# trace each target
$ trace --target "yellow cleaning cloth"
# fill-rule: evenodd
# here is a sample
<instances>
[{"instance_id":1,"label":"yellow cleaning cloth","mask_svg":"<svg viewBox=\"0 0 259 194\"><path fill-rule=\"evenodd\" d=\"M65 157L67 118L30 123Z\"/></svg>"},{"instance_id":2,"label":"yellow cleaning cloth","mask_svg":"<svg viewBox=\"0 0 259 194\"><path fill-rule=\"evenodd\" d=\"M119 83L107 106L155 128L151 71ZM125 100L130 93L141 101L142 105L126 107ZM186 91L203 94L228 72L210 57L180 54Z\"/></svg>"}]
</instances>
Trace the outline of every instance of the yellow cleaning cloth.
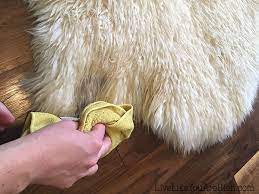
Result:
<instances>
[{"instance_id":1,"label":"yellow cleaning cloth","mask_svg":"<svg viewBox=\"0 0 259 194\"><path fill-rule=\"evenodd\" d=\"M87 132L91 131L92 127L98 123L102 123L106 125L106 132L111 139L112 144L110 152L112 150L120 143L125 139L129 138L134 128L133 117L133 109L132 105L116 105L101 101L99 101L94 103L90 104L82 111L78 120L79 122L79 130L83 132ZM54 115L47 113L36 112L32 112L28 114L25 123L23 136L36 131L48 125L61 121L62 119Z\"/></svg>"}]
</instances>

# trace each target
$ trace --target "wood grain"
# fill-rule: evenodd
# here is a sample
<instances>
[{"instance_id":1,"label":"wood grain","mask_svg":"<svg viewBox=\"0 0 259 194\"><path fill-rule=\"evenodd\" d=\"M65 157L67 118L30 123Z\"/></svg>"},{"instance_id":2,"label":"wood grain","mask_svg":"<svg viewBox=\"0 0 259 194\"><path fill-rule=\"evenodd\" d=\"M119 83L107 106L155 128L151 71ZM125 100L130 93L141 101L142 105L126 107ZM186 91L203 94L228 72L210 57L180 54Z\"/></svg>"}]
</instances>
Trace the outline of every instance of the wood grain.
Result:
<instances>
[{"instance_id":1,"label":"wood grain","mask_svg":"<svg viewBox=\"0 0 259 194\"><path fill-rule=\"evenodd\" d=\"M240 192L242 194L251 194L255 192L255 191L259 191L259 150L240 170L236 173L234 177L237 183L237 185L241 187Z\"/></svg>"},{"instance_id":2,"label":"wood grain","mask_svg":"<svg viewBox=\"0 0 259 194\"><path fill-rule=\"evenodd\" d=\"M102 194L123 193L180 193L240 193L237 191L237 185L234 179L234 174L255 154L259 147L259 100L256 99L254 112L251 114L237 131L234 136L221 144L216 145L199 154L195 153L185 156L175 152L158 139L141 124L136 125L136 128L132 136L129 140L124 142L113 152L99 162L100 169L96 175L78 181L72 188L65 190L61 190L50 187L35 185L29 187L21 194L75 194L98 193ZM4 102L14 114L18 121L16 126L11 126L12 129L5 133L0 135L0 144L9 141L18 137L25 117L30 108L30 104L29 95L21 87L21 81L32 67L32 56L30 46L30 35L26 31L31 28L33 20L23 4L21 0L9 0L7 1L0 1L0 101ZM209 186L215 186L224 185L230 187L234 191L215 191L211 192L203 191L191 191L190 188L196 186L203 186L207 184ZM177 187L182 186L190 186L189 190L184 192L172 191L172 186Z\"/></svg>"}]
</instances>

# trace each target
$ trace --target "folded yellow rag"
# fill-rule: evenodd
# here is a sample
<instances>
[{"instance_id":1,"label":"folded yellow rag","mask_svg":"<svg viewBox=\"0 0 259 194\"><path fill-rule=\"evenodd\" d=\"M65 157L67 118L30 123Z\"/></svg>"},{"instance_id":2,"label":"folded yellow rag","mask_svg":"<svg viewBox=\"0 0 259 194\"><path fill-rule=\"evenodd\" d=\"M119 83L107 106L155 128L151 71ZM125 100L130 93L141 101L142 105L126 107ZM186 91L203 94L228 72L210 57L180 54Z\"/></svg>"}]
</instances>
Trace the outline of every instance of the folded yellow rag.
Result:
<instances>
[{"instance_id":1,"label":"folded yellow rag","mask_svg":"<svg viewBox=\"0 0 259 194\"><path fill-rule=\"evenodd\" d=\"M133 109L132 105L116 105L101 101L99 101L94 103L90 104L82 111L78 120L79 122L79 130L83 132L87 132L91 131L92 127L98 123L102 123L106 125L106 132L111 139L112 144L110 152L112 150L120 143L125 139L129 138L134 128L133 117ZM23 131L24 131L23 136L36 131L48 125L61 121L62 117L60 118L54 115L48 113L36 112L30 112L27 117L25 123Z\"/></svg>"}]
</instances>

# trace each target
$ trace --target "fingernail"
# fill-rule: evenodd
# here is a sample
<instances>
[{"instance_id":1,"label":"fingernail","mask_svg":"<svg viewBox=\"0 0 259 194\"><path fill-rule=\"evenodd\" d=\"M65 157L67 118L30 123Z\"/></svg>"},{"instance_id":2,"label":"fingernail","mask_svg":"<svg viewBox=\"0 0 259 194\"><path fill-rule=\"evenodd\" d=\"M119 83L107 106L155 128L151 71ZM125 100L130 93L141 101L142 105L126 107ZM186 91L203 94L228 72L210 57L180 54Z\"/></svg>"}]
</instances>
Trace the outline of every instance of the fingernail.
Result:
<instances>
[{"instance_id":1,"label":"fingernail","mask_svg":"<svg viewBox=\"0 0 259 194\"><path fill-rule=\"evenodd\" d=\"M104 124L100 123L99 123L94 126L97 126L102 128L106 128L106 126Z\"/></svg>"}]
</instances>

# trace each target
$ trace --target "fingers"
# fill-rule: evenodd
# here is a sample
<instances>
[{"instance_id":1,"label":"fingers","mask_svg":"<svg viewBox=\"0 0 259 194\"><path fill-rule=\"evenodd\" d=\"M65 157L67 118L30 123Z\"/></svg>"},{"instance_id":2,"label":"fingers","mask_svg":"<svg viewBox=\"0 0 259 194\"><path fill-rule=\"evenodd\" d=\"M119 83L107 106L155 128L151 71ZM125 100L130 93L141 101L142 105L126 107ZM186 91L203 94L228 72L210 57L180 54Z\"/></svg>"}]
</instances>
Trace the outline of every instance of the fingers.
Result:
<instances>
[{"instance_id":1,"label":"fingers","mask_svg":"<svg viewBox=\"0 0 259 194\"><path fill-rule=\"evenodd\" d=\"M88 133L88 134L98 141L101 141L102 143L105 133L105 125L101 124L98 124L94 126L91 132Z\"/></svg>"},{"instance_id":2,"label":"fingers","mask_svg":"<svg viewBox=\"0 0 259 194\"><path fill-rule=\"evenodd\" d=\"M103 157L110 151L111 147L111 141L110 137L106 136L105 135L103 142L103 144L99 152L98 157L101 158Z\"/></svg>"},{"instance_id":3,"label":"fingers","mask_svg":"<svg viewBox=\"0 0 259 194\"><path fill-rule=\"evenodd\" d=\"M12 114L3 103L0 102L0 130L2 129L3 131L4 127L6 127L14 122L15 120L14 116Z\"/></svg>"},{"instance_id":4,"label":"fingers","mask_svg":"<svg viewBox=\"0 0 259 194\"><path fill-rule=\"evenodd\" d=\"M107 136L105 136L105 125L101 124L98 124L94 126L91 132L87 133L98 141L102 142L102 145L98 154L98 158L100 158L106 155L106 153L110 150L111 144L111 139Z\"/></svg>"}]
</instances>

